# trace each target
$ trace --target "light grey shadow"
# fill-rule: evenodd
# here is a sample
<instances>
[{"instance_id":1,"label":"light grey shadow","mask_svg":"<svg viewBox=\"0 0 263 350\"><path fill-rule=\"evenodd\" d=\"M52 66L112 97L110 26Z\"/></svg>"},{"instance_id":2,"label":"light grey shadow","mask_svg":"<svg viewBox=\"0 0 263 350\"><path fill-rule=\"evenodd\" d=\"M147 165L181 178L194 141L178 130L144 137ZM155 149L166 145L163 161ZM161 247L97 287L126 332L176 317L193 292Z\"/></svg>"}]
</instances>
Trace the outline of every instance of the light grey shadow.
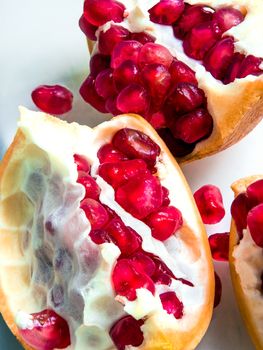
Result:
<instances>
[{"instance_id":1,"label":"light grey shadow","mask_svg":"<svg viewBox=\"0 0 263 350\"><path fill-rule=\"evenodd\" d=\"M1 350L23 350L22 346L20 345L5 323L3 320L2 316L0 314L0 338Z\"/></svg>"}]
</instances>

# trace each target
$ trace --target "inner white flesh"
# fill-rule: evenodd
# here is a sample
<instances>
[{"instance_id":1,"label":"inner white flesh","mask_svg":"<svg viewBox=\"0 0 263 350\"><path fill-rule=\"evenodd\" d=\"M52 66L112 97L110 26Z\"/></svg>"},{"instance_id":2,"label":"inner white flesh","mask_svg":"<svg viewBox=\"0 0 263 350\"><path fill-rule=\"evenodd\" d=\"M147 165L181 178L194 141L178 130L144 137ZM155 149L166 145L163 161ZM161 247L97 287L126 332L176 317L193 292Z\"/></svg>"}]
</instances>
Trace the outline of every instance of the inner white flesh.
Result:
<instances>
[{"instance_id":1,"label":"inner white flesh","mask_svg":"<svg viewBox=\"0 0 263 350\"><path fill-rule=\"evenodd\" d=\"M117 119L102 124L94 130L84 126L59 122L59 127L55 127L54 122L48 122L44 114L23 110L20 126L28 141L46 152L49 161L45 173L28 168L24 178L24 191L34 204L35 210L33 222L29 229L31 233L31 239L24 253L32 267L31 295L38 293L39 298L34 310L14 309L18 326L22 328L28 327L29 321L26 313L37 312L49 307L66 319L70 327L72 345L68 349L85 350L89 349L104 350L114 348L108 333L112 325L125 314L129 314L138 319L155 315L161 328L177 330L189 330L196 322L201 313L207 296L208 268L201 237L201 228L196 216L196 212L180 174L175 170L166 154L161 154L157 164L160 182L169 189L171 203L183 212L184 224L191 234L195 233L194 249L180 238L180 231L164 242L153 239L149 227L126 212L115 202L113 188L95 174L98 165L97 152L102 145L110 141L117 130L128 126L128 118ZM154 297L147 289L137 290L137 300L129 301L123 297L117 300L111 285L111 272L120 253L119 248L111 243L96 245L89 238L90 225L83 211L79 208L80 202L84 195L84 188L77 183L77 170L73 158L74 154L86 155L92 166L91 174L96 178L101 190L100 200L119 214L125 224L131 227L143 238L143 250L159 256L178 278L184 278L193 283L194 288L174 280L171 286L158 286ZM173 289L184 305L184 317L178 320L164 311L158 294ZM47 221L51 222L55 230L54 236L50 234L44 226ZM147 331L148 321L142 328ZM132 126L140 131L140 123L136 127Z\"/></svg>"}]
</instances>

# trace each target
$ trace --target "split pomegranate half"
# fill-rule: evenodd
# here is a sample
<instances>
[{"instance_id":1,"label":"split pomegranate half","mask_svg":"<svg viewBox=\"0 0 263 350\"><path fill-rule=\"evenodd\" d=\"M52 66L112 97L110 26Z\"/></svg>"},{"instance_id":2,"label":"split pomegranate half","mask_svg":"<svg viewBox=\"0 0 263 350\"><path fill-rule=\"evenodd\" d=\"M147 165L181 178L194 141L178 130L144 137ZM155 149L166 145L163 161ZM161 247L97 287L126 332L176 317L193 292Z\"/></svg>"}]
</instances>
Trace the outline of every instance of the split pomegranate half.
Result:
<instances>
[{"instance_id":1,"label":"split pomegranate half","mask_svg":"<svg viewBox=\"0 0 263 350\"><path fill-rule=\"evenodd\" d=\"M80 20L80 27L89 40L91 57L89 75L80 88L80 93L84 100L100 112L116 115L123 113L138 113L152 124L166 143L175 157L180 161L185 161L200 158L228 147L246 135L262 117L263 113L262 93L263 89L263 47L258 41L262 34L262 17L263 5L261 0L249 1L229 1L227 6L219 6L217 1L210 0L202 3L198 1L166 0L145 2L141 1L132 2L109 0L103 7L100 0L85 0L83 14Z\"/></svg>"},{"instance_id":2,"label":"split pomegranate half","mask_svg":"<svg viewBox=\"0 0 263 350\"><path fill-rule=\"evenodd\" d=\"M232 204L231 209L233 220L230 235L230 253L229 257L232 280L240 311L256 349L258 350L263 348L263 332L262 328L263 314L263 240L263 175L258 176L252 176L238 181L233 184L232 188L235 194L235 198Z\"/></svg>"},{"instance_id":3,"label":"split pomegranate half","mask_svg":"<svg viewBox=\"0 0 263 350\"><path fill-rule=\"evenodd\" d=\"M45 114L32 112L23 109L18 132L1 165L0 172L0 257L1 311L9 327L27 348L39 350L68 349L112 349L125 350L127 345L137 349L194 348L202 337L208 326L211 317L214 299L214 277L207 237L190 191L177 164L158 135L144 119L130 115L119 116L92 129L75 123L69 124ZM116 6L117 15L121 6Z\"/></svg>"}]
</instances>

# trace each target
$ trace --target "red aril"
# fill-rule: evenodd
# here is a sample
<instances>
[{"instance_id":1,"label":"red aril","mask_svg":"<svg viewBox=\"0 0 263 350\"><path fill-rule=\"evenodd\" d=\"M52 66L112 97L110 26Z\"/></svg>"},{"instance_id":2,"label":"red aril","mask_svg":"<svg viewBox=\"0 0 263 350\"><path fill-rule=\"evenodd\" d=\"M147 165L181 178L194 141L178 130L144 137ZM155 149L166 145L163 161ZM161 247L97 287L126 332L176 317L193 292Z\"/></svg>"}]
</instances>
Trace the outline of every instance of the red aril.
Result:
<instances>
[{"instance_id":1,"label":"red aril","mask_svg":"<svg viewBox=\"0 0 263 350\"><path fill-rule=\"evenodd\" d=\"M222 233L214 234L209 236L209 242L212 255L213 259L219 261L228 261L229 251L229 234L227 231L226 233Z\"/></svg>"},{"instance_id":2,"label":"red aril","mask_svg":"<svg viewBox=\"0 0 263 350\"><path fill-rule=\"evenodd\" d=\"M252 203L255 205L263 203L263 180L261 179L262 180L258 180L251 184L247 187L247 195L251 203Z\"/></svg>"},{"instance_id":3,"label":"red aril","mask_svg":"<svg viewBox=\"0 0 263 350\"><path fill-rule=\"evenodd\" d=\"M119 94L117 98L117 107L121 112L126 113L132 113L130 112L142 114L146 113L149 107L149 95L145 88L139 84L135 84L133 83L124 88Z\"/></svg>"},{"instance_id":4,"label":"red aril","mask_svg":"<svg viewBox=\"0 0 263 350\"><path fill-rule=\"evenodd\" d=\"M195 72L192 69L182 62L177 60L174 60L171 65L169 69L170 75L171 73L172 82L173 86L181 82L185 82L195 84L197 85L197 81L195 76Z\"/></svg>"},{"instance_id":5,"label":"red aril","mask_svg":"<svg viewBox=\"0 0 263 350\"><path fill-rule=\"evenodd\" d=\"M137 83L140 81L139 77L139 71L138 67L133 61L129 60L122 62L113 72L113 77L115 85L119 91L121 90L128 85L132 84L133 83Z\"/></svg>"},{"instance_id":6,"label":"red aril","mask_svg":"<svg viewBox=\"0 0 263 350\"><path fill-rule=\"evenodd\" d=\"M154 273L156 268L154 261L148 256L142 252L138 252L134 254L130 259L135 270L139 272L140 273L144 273L149 276L151 277Z\"/></svg>"},{"instance_id":7,"label":"red aril","mask_svg":"<svg viewBox=\"0 0 263 350\"><path fill-rule=\"evenodd\" d=\"M259 205L255 207L250 210L247 216L247 224L251 235L253 239L257 246L263 248L263 204L259 204Z\"/></svg>"},{"instance_id":8,"label":"red aril","mask_svg":"<svg viewBox=\"0 0 263 350\"><path fill-rule=\"evenodd\" d=\"M238 233L241 239L243 236L243 231L247 226L247 215L250 210L252 206L250 202L246 193L240 193L234 200L232 203L231 208L231 214L235 222L236 228Z\"/></svg>"},{"instance_id":9,"label":"red aril","mask_svg":"<svg viewBox=\"0 0 263 350\"><path fill-rule=\"evenodd\" d=\"M167 123L166 118L163 112L162 111L154 112L156 113L151 113L151 111L149 111L149 115L146 115L145 118L156 130L167 127Z\"/></svg>"},{"instance_id":10,"label":"red aril","mask_svg":"<svg viewBox=\"0 0 263 350\"><path fill-rule=\"evenodd\" d=\"M173 60L173 57L170 52L167 48L159 44L153 43L146 43L141 49L139 53L138 59L139 65L142 69L145 65L154 64L160 64L168 68L171 64Z\"/></svg>"},{"instance_id":11,"label":"red aril","mask_svg":"<svg viewBox=\"0 0 263 350\"><path fill-rule=\"evenodd\" d=\"M115 69L116 68L122 63L128 60L130 60L136 64L138 63L138 59L139 53L141 49L143 46L140 42L133 40L126 40L128 41L123 41L118 43L114 48L112 52L111 63L111 67Z\"/></svg>"},{"instance_id":12,"label":"red aril","mask_svg":"<svg viewBox=\"0 0 263 350\"><path fill-rule=\"evenodd\" d=\"M225 83L223 84L228 84L234 81L237 77L242 63L245 58L245 55L241 54L238 52L236 52L233 57L231 62L228 68L225 76L223 82Z\"/></svg>"},{"instance_id":13,"label":"red aril","mask_svg":"<svg viewBox=\"0 0 263 350\"><path fill-rule=\"evenodd\" d=\"M117 349L118 350L125 350L127 346L139 347L143 343L144 337L140 327L143 325L143 321L134 319L132 316L126 316L116 322L112 327L109 332L111 338Z\"/></svg>"},{"instance_id":14,"label":"red aril","mask_svg":"<svg viewBox=\"0 0 263 350\"><path fill-rule=\"evenodd\" d=\"M92 230L99 229L103 228L107 223L109 219L109 216L107 211L99 202L95 200L90 198L86 198L81 202L80 207L85 213L91 225Z\"/></svg>"},{"instance_id":15,"label":"red aril","mask_svg":"<svg viewBox=\"0 0 263 350\"><path fill-rule=\"evenodd\" d=\"M141 43L141 44L145 44L149 42L155 42L156 40L157 39L153 36L145 32L138 32L136 33L132 33L130 34L130 38L131 40L135 40Z\"/></svg>"},{"instance_id":16,"label":"red aril","mask_svg":"<svg viewBox=\"0 0 263 350\"><path fill-rule=\"evenodd\" d=\"M78 154L74 154L74 161L77 166L77 168L78 172L82 172L89 173L90 171L90 164L86 157Z\"/></svg>"},{"instance_id":17,"label":"red aril","mask_svg":"<svg viewBox=\"0 0 263 350\"><path fill-rule=\"evenodd\" d=\"M216 308L219 304L221 300L222 292L222 285L221 280L217 273L215 271L215 293L214 304L214 308Z\"/></svg>"},{"instance_id":18,"label":"red aril","mask_svg":"<svg viewBox=\"0 0 263 350\"><path fill-rule=\"evenodd\" d=\"M109 143L104 145L99 149L99 150L97 154L98 160L99 158L100 163L112 163L119 162L123 161L128 160L128 157L118 150L111 144L113 143Z\"/></svg>"},{"instance_id":19,"label":"red aril","mask_svg":"<svg viewBox=\"0 0 263 350\"><path fill-rule=\"evenodd\" d=\"M176 208L172 206L167 207L163 207L159 209L155 212L151 214L145 219L145 223L151 228L152 234L153 237L161 241L168 239L172 235L179 229L180 229L183 223L182 215L180 211Z\"/></svg>"},{"instance_id":20,"label":"red aril","mask_svg":"<svg viewBox=\"0 0 263 350\"><path fill-rule=\"evenodd\" d=\"M92 24L96 26L100 26L109 21L118 22L122 22L124 16L125 6L119 2L112 0L85 0L84 5L84 15L87 20Z\"/></svg>"},{"instance_id":21,"label":"red aril","mask_svg":"<svg viewBox=\"0 0 263 350\"><path fill-rule=\"evenodd\" d=\"M107 113L107 111L105 107L105 103L104 99L100 96L98 94L95 88L95 81L93 77L89 76L82 84L80 88L79 92L83 99L93 107L102 113Z\"/></svg>"},{"instance_id":22,"label":"red aril","mask_svg":"<svg viewBox=\"0 0 263 350\"><path fill-rule=\"evenodd\" d=\"M121 26L115 25L112 24L108 30L104 31L102 30L99 35L98 42L98 46L99 52L106 55L110 55L112 52L116 44L120 42L128 39L130 32L125 28Z\"/></svg>"},{"instance_id":23,"label":"red aril","mask_svg":"<svg viewBox=\"0 0 263 350\"><path fill-rule=\"evenodd\" d=\"M110 67L110 56L104 55L98 53L94 55L93 55L90 60L90 75L95 78L100 72Z\"/></svg>"},{"instance_id":24,"label":"red aril","mask_svg":"<svg viewBox=\"0 0 263 350\"><path fill-rule=\"evenodd\" d=\"M251 74L254 75L258 75L262 74L262 70L260 67L263 61L262 58L258 58L252 55L247 55L249 56L246 56L241 65L238 74L237 78L244 78L249 75Z\"/></svg>"},{"instance_id":25,"label":"red aril","mask_svg":"<svg viewBox=\"0 0 263 350\"><path fill-rule=\"evenodd\" d=\"M85 198L91 198L97 200L99 199L99 196L101 191L98 185L94 179L89 175L88 175L85 173L80 172L79 175L77 182L84 186L86 192L85 194Z\"/></svg>"},{"instance_id":26,"label":"red aril","mask_svg":"<svg viewBox=\"0 0 263 350\"><path fill-rule=\"evenodd\" d=\"M93 242L99 245L105 243L110 243L111 241L111 239L108 233L105 229L94 229L96 230L91 230L89 234L90 237Z\"/></svg>"},{"instance_id":27,"label":"red aril","mask_svg":"<svg viewBox=\"0 0 263 350\"><path fill-rule=\"evenodd\" d=\"M148 11L150 15L150 20L155 23L169 25L173 24L180 16L182 13L184 9L184 1L182 0L162 0L159 2Z\"/></svg>"},{"instance_id":28,"label":"red aril","mask_svg":"<svg viewBox=\"0 0 263 350\"><path fill-rule=\"evenodd\" d=\"M151 277L156 284L158 284L171 285L172 281L172 278L175 278L174 274L172 272L160 258L151 254L149 254L149 255L154 262L156 267L153 277L152 275Z\"/></svg>"},{"instance_id":29,"label":"red aril","mask_svg":"<svg viewBox=\"0 0 263 350\"><path fill-rule=\"evenodd\" d=\"M117 104L117 96L112 96L110 97L106 100L105 107L108 112L115 116L122 114L122 113L119 109L118 111Z\"/></svg>"},{"instance_id":30,"label":"red aril","mask_svg":"<svg viewBox=\"0 0 263 350\"><path fill-rule=\"evenodd\" d=\"M95 87L97 94L105 99L106 99L111 96L111 95L116 93L116 90L115 85L113 79L113 70L109 68L100 72L97 76L95 80Z\"/></svg>"},{"instance_id":31,"label":"red aril","mask_svg":"<svg viewBox=\"0 0 263 350\"><path fill-rule=\"evenodd\" d=\"M164 311L165 309L168 314L173 314L176 319L181 319L183 316L183 304L178 298L175 293L176 292L167 292L162 294L161 293L160 297Z\"/></svg>"},{"instance_id":32,"label":"red aril","mask_svg":"<svg viewBox=\"0 0 263 350\"><path fill-rule=\"evenodd\" d=\"M58 115L60 115L70 111L72 109L73 95L68 89L62 86L58 85L41 85L34 89L31 95L33 101L38 108L47 113Z\"/></svg>"},{"instance_id":33,"label":"red aril","mask_svg":"<svg viewBox=\"0 0 263 350\"><path fill-rule=\"evenodd\" d=\"M44 310L38 313L31 314L33 326L33 328L19 329L19 332L25 342L31 347L37 350L47 350L62 349L66 348L71 345L69 328L67 322L52 310Z\"/></svg>"},{"instance_id":34,"label":"red aril","mask_svg":"<svg viewBox=\"0 0 263 350\"><path fill-rule=\"evenodd\" d=\"M194 198L196 202L198 208L203 221L206 224L215 224L221 221L225 214L225 209L224 209L222 196L219 188L213 185L206 185L197 190L194 194Z\"/></svg>"},{"instance_id":35,"label":"red aril","mask_svg":"<svg viewBox=\"0 0 263 350\"><path fill-rule=\"evenodd\" d=\"M168 206L170 204L169 191L166 187L162 186L162 191L163 199L162 206Z\"/></svg>"},{"instance_id":36,"label":"red aril","mask_svg":"<svg viewBox=\"0 0 263 350\"><path fill-rule=\"evenodd\" d=\"M244 17L242 13L238 10L232 7L223 7L221 8L215 12L213 19L218 25L222 31L223 32L227 31L228 30L234 26L236 26L241 23L244 19Z\"/></svg>"},{"instance_id":37,"label":"red aril","mask_svg":"<svg viewBox=\"0 0 263 350\"><path fill-rule=\"evenodd\" d=\"M96 33L96 32L98 28L99 27L95 26L88 22L84 15L82 15L79 20L79 26L82 31L86 36L89 39L95 41L97 40Z\"/></svg>"}]
</instances>

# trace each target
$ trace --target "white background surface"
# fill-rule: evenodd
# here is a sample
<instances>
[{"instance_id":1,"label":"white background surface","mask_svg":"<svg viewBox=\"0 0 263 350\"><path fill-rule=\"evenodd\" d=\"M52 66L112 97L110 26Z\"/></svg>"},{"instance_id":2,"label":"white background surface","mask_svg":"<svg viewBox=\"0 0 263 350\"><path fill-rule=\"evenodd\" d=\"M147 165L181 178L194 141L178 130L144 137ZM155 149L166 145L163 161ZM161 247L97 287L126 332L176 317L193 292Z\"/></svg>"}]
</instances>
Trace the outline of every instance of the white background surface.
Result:
<instances>
[{"instance_id":1,"label":"white background surface","mask_svg":"<svg viewBox=\"0 0 263 350\"><path fill-rule=\"evenodd\" d=\"M65 83L75 92L74 112L65 117L68 121L75 120L92 126L101 122L106 116L99 116L90 110L87 105L83 103L78 95L78 85L88 71L88 55L84 38L78 27L78 21L82 8L82 0L0 0L0 159L11 141L16 129L16 123L18 116L18 105L34 108L31 101L30 94L33 88L40 84ZM222 191L227 214L221 223L208 228L208 233L224 232L228 231L230 222L229 207L233 196L229 187L232 182L241 177L263 172L263 122L243 140L231 148L215 156L184 166L183 170L193 191L205 184L211 183L220 187ZM209 330L197 350L252 350L253 348L242 323L232 292L231 283L229 278L228 265L224 263L217 263L216 268L223 282L223 290L222 301L215 311ZM21 349L2 321L0 321L0 350L17 350Z\"/></svg>"}]
</instances>

